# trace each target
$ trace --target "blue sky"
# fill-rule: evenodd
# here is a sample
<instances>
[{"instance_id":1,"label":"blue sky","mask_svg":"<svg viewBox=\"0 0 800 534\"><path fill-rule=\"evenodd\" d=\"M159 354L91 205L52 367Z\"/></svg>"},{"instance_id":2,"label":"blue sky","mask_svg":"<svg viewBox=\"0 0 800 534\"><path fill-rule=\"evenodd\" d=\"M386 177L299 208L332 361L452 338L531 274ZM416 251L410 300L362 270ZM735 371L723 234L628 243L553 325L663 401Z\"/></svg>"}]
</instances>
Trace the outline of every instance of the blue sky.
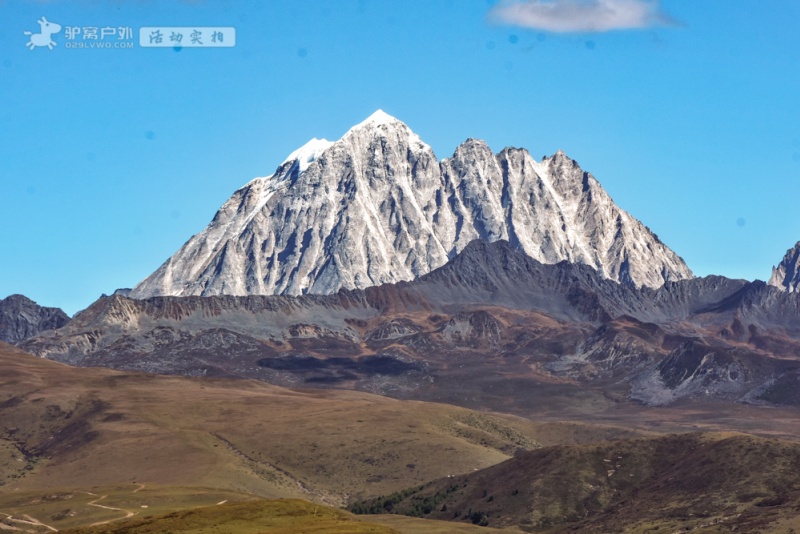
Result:
<instances>
[{"instance_id":1,"label":"blue sky","mask_svg":"<svg viewBox=\"0 0 800 534\"><path fill-rule=\"evenodd\" d=\"M468 137L484 138L496 152L507 146L527 147L536 158L562 149L598 178L618 204L650 227L698 273L766 280L771 268L800 237L796 198L800 177L800 3L768 0L713 1L561 0L498 3L479 0L383 1L117 1L27 2L0 0L0 182L3 198L0 214L0 297L20 292L45 305L63 307L70 315L118 287L131 287L157 268L193 234L201 231L232 192L254 177L271 174L287 154L313 137L336 138L379 108L405 121L443 159ZM131 27L134 49L69 49L65 29L53 36L56 47L27 49L25 31L38 32L41 16L66 27ZM234 27L237 45L229 48L144 48L137 45L139 26ZM602 20L589 8L604 3L619 4L630 11L624 22Z\"/></svg>"}]
</instances>

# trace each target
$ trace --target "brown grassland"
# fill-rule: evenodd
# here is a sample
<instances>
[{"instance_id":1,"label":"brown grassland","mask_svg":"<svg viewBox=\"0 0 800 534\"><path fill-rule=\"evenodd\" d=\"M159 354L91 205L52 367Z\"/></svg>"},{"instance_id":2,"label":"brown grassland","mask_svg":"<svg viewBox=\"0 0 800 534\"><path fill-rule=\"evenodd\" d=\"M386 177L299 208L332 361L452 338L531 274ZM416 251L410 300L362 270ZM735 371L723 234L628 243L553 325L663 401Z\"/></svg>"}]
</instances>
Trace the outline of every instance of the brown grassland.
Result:
<instances>
[{"instance_id":1,"label":"brown grassland","mask_svg":"<svg viewBox=\"0 0 800 534\"><path fill-rule=\"evenodd\" d=\"M491 532L497 527L509 532L789 532L800 527L800 443L721 430L728 428L753 429L767 436L794 437L797 419L790 410L739 406L714 413L714 407L700 404L647 410L643 425L632 426L637 409L607 397L605 402L619 404L609 425L586 422L601 414L588 410L586 417L558 422L548 407L539 421L434 403L402 400L345 390L292 390L250 380L179 377L72 367L36 358L7 345L0 345L0 530L11 532L283 532L336 533L352 532L451 533ZM362 510L414 514L422 518L397 515L353 515L339 508L361 502ZM666 434L691 428L702 432Z\"/></svg>"},{"instance_id":2,"label":"brown grassland","mask_svg":"<svg viewBox=\"0 0 800 534\"><path fill-rule=\"evenodd\" d=\"M396 400L359 392L331 390L290 390L250 380L200 379L71 367L28 355L6 344L0 347L0 510L0 523L10 528L49 530L29 523L37 522L59 529L124 518L133 510L137 516L255 498L299 498L340 507L351 500L389 493L441 477L486 468L510 457L516 452L576 437L575 424L538 424L518 417L478 412L442 404ZM580 435L595 434L597 438L638 434L609 426L588 425Z\"/></svg>"}]
</instances>

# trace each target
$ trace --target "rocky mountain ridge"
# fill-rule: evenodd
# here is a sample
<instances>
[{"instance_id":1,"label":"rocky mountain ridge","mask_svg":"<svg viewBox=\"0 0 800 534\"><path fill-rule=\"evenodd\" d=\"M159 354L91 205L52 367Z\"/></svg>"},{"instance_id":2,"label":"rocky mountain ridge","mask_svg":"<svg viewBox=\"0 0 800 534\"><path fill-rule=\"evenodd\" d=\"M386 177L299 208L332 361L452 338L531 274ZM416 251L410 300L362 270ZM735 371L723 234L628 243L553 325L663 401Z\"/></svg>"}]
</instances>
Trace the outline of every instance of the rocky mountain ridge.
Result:
<instances>
[{"instance_id":1,"label":"rocky mountain ridge","mask_svg":"<svg viewBox=\"0 0 800 534\"><path fill-rule=\"evenodd\" d=\"M70 320L69 316L59 308L43 307L23 295L15 294L0 300L0 340L12 344L17 343L33 336L43 331L62 327Z\"/></svg>"},{"instance_id":2,"label":"rocky mountain ridge","mask_svg":"<svg viewBox=\"0 0 800 534\"><path fill-rule=\"evenodd\" d=\"M379 110L333 143L315 139L296 151L269 177L255 179L233 194L217 213L207 228L193 237L161 267L131 291L130 297L210 295L330 294L342 289L353 289L411 280L444 265L475 239L509 241L513 247L546 264L565 260L594 267L606 278L634 286L658 287L664 283L693 276L683 261L642 224L615 204L595 178L562 152L538 162L524 149L507 148L495 155L485 142L470 138L459 146L451 158L438 161L431 148L403 123Z\"/></svg>"},{"instance_id":3,"label":"rocky mountain ridge","mask_svg":"<svg viewBox=\"0 0 800 534\"><path fill-rule=\"evenodd\" d=\"M449 263L416 280L324 295L274 296L155 297L137 300L118 295L103 298L76 316L68 326L22 343L20 347L34 354L72 364L183 374L258 378L278 385L352 388L404 398L443 401L473 407L508 409L509 402L521 411L555 385L571 380L572 386L558 385L556 391L607 391L644 404L663 405L687 398L800 405L790 386L800 375L800 300L794 295L763 283L709 277L670 282L657 289L637 288L610 281L588 266L566 262L545 265L515 249L509 242L475 240Z\"/></svg>"}]
</instances>

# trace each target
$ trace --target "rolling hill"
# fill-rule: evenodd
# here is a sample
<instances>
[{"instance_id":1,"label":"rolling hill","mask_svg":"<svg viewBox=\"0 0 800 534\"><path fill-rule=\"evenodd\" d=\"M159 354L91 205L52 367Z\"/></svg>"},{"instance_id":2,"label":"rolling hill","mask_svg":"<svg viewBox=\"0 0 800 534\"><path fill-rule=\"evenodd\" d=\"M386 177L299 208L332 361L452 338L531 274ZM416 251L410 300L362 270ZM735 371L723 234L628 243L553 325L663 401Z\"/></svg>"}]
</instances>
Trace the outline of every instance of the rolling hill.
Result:
<instances>
[{"instance_id":1,"label":"rolling hill","mask_svg":"<svg viewBox=\"0 0 800 534\"><path fill-rule=\"evenodd\" d=\"M356 504L350 509L360 512L398 513L499 527L517 526L527 532L732 532L787 532L800 524L800 444L733 433L690 433L580 446L556 446L523 452L502 463L474 473L442 479L427 485Z\"/></svg>"}]
</instances>

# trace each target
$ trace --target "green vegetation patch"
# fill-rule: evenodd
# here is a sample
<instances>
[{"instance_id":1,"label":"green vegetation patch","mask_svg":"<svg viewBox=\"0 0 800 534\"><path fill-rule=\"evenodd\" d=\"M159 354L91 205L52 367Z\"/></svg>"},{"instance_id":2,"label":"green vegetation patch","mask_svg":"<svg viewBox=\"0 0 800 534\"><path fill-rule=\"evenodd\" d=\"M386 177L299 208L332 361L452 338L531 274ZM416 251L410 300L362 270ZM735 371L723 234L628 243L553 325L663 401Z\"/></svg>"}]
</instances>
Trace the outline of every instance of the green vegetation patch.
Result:
<instances>
[{"instance_id":1,"label":"green vegetation patch","mask_svg":"<svg viewBox=\"0 0 800 534\"><path fill-rule=\"evenodd\" d=\"M456 492L461 486L453 484L440 491L426 495L419 495L427 486L421 486L393 493L387 496L382 496L355 503L349 507L350 511L356 514L375 514L396 513L413 517L424 517L440 507L446 511L446 506L439 506L450 494ZM481 520L473 522L477 524L481 523Z\"/></svg>"},{"instance_id":2,"label":"green vegetation patch","mask_svg":"<svg viewBox=\"0 0 800 534\"><path fill-rule=\"evenodd\" d=\"M361 521L344 511L298 499L262 500L240 503L230 503L175 512L105 525L61 531L66 534L162 534L166 533L207 534L216 534L234 532L238 534L251 534L267 532L278 534L287 534L301 532L311 534L358 534L362 533L385 534L397 534L397 531L385 526Z\"/></svg>"}]
</instances>

